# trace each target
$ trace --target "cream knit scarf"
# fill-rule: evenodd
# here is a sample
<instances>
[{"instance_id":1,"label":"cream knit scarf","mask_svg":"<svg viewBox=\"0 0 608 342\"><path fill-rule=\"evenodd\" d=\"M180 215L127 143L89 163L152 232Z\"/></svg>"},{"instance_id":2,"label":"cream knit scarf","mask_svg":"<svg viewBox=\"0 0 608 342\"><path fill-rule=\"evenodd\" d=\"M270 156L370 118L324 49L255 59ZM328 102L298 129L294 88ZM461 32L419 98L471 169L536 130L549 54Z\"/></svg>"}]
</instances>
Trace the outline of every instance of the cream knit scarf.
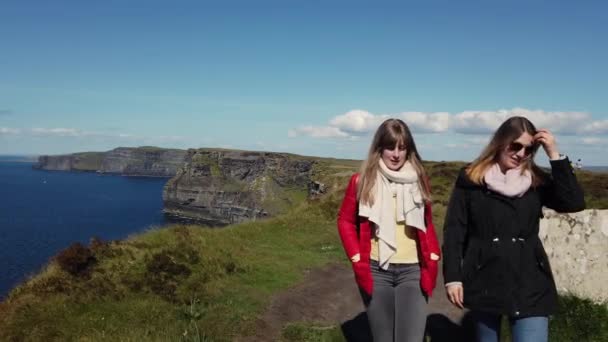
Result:
<instances>
[{"instance_id":1,"label":"cream knit scarf","mask_svg":"<svg viewBox=\"0 0 608 342\"><path fill-rule=\"evenodd\" d=\"M372 191L374 202L371 207L360 202L359 207L359 215L367 218L376 225L376 235L379 240L379 263L382 269L388 269L390 259L396 252L396 222L404 222L408 225L426 232L426 228L424 220L424 203L418 182L418 176L411 163L407 161L399 171L393 171L389 169L380 158L380 168ZM393 194L396 194L396 212L394 201Z\"/></svg>"}]
</instances>

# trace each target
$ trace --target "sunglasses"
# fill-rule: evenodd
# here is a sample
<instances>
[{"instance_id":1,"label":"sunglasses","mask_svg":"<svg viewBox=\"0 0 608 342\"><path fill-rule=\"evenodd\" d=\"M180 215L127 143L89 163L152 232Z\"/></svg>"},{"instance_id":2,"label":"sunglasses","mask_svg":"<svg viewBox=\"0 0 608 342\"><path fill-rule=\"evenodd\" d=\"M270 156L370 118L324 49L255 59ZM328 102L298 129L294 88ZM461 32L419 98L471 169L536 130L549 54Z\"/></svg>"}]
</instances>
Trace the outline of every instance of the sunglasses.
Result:
<instances>
[{"instance_id":1,"label":"sunglasses","mask_svg":"<svg viewBox=\"0 0 608 342\"><path fill-rule=\"evenodd\" d=\"M536 150L538 146L537 144L527 145L527 146L522 144L518 142L511 142L513 143L509 144L508 149L511 152L518 153L523 147L524 149L524 154L525 156L529 156L533 154Z\"/></svg>"}]
</instances>

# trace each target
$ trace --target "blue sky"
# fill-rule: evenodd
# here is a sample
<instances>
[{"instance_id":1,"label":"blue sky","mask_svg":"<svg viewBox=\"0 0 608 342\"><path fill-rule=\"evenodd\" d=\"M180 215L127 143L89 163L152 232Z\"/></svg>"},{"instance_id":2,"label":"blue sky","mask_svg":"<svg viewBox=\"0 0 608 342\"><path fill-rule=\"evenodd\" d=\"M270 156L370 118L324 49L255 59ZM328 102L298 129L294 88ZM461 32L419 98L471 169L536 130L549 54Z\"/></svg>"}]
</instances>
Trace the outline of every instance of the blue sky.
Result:
<instances>
[{"instance_id":1,"label":"blue sky","mask_svg":"<svg viewBox=\"0 0 608 342\"><path fill-rule=\"evenodd\" d=\"M363 159L377 124L387 117L400 117L410 124L424 160L469 160L475 157L498 124L510 115L526 115L539 126L555 130L561 150L588 165L608 165L608 102L606 98L608 87L608 5L595 1L297 1L2 1L0 9L0 154L47 154L108 150L118 146L217 147L291 152L299 154Z\"/></svg>"}]
</instances>

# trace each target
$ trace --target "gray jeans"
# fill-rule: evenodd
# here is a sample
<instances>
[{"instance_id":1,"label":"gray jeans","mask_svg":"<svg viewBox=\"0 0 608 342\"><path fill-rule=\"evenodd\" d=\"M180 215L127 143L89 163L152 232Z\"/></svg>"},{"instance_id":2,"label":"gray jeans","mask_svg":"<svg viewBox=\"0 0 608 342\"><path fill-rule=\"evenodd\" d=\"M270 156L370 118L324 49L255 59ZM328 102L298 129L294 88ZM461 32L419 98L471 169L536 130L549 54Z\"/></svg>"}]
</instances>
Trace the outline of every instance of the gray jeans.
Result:
<instances>
[{"instance_id":1,"label":"gray jeans","mask_svg":"<svg viewBox=\"0 0 608 342\"><path fill-rule=\"evenodd\" d=\"M420 286L420 268L418 264L390 264L388 271L381 269L376 261L372 260L371 267L373 282L373 293L367 307L367 314L374 342L423 342L427 315L427 299Z\"/></svg>"}]
</instances>

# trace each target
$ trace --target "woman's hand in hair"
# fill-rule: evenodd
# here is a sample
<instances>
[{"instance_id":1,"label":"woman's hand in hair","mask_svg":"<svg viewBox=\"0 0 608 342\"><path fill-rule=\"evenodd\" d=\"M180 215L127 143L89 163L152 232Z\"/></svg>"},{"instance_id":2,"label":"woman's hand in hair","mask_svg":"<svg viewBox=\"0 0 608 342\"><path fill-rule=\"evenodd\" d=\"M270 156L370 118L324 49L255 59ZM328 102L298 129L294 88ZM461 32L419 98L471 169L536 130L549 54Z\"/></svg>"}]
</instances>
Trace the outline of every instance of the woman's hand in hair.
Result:
<instances>
[{"instance_id":1,"label":"woman's hand in hair","mask_svg":"<svg viewBox=\"0 0 608 342\"><path fill-rule=\"evenodd\" d=\"M556 140L553 134L549 130L545 129L537 129L537 133L534 137L534 142L542 145L548 157L552 160L559 159L559 152L557 148Z\"/></svg>"},{"instance_id":2,"label":"woman's hand in hair","mask_svg":"<svg viewBox=\"0 0 608 342\"><path fill-rule=\"evenodd\" d=\"M446 292L447 296L451 303L458 307L461 309L465 308L464 307L463 302L464 297L463 292L463 287L461 283L456 283L452 284L448 284L446 287Z\"/></svg>"}]
</instances>

